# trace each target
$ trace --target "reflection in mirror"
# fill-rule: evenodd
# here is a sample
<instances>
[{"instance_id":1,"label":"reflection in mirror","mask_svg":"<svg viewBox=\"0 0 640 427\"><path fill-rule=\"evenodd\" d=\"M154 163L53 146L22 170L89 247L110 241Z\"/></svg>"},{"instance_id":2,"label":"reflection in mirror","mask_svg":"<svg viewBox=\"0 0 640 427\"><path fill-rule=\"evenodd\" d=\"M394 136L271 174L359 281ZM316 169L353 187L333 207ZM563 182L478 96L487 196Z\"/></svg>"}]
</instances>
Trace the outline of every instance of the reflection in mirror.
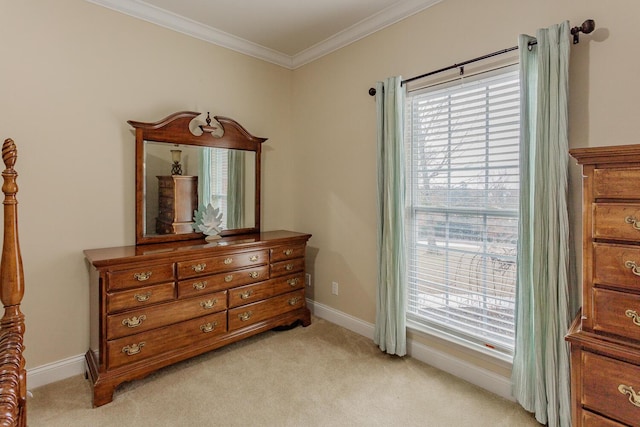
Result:
<instances>
[{"instance_id":1,"label":"reflection in mirror","mask_svg":"<svg viewBox=\"0 0 640 427\"><path fill-rule=\"evenodd\" d=\"M190 233L194 232L194 211L198 209L202 210L209 204L222 211L222 229L229 230L255 227L256 173L256 153L251 151L180 144L170 144L163 142L145 141L143 157L144 179L144 236ZM181 170L182 175L174 174Z\"/></svg>"}]
</instances>

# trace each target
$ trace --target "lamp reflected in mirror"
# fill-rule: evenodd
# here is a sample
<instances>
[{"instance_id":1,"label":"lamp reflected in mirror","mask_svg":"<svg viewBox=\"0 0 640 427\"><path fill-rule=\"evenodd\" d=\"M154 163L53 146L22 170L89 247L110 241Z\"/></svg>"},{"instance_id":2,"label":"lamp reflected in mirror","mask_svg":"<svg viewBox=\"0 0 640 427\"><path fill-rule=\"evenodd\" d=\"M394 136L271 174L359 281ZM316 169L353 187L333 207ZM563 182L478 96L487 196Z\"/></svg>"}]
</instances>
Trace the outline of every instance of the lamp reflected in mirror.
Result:
<instances>
[{"instance_id":1,"label":"lamp reflected in mirror","mask_svg":"<svg viewBox=\"0 0 640 427\"><path fill-rule=\"evenodd\" d=\"M172 160L173 162L171 171L171 175L182 175L182 165L180 164L182 151L177 149L170 150L171 152Z\"/></svg>"}]
</instances>

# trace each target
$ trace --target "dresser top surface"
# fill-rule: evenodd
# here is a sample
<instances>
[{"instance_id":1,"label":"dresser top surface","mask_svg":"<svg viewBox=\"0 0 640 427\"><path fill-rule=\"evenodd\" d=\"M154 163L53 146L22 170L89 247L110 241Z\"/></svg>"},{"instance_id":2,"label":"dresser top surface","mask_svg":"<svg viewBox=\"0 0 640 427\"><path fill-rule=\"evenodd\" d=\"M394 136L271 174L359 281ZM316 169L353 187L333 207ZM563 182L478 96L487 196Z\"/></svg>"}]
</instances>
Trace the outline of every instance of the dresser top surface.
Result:
<instances>
[{"instance_id":1,"label":"dresser top surface","mask_svg":"<svg viewBox=\"0 0 640 427\"><path fill-rule=\"evenodd\" d=\"M222 253L230 249L259 248L266 245L277 245L281 240L283 245L292 240L298 240L305 243L311 236L310 234L281 230L230 236L212 241L206 241L202 239L168 243L125 246L84 250L84 254L88 261L96 267L100 267L129 262L134 262L177 257L182 255Z\"/></svg>"}]
</instances>

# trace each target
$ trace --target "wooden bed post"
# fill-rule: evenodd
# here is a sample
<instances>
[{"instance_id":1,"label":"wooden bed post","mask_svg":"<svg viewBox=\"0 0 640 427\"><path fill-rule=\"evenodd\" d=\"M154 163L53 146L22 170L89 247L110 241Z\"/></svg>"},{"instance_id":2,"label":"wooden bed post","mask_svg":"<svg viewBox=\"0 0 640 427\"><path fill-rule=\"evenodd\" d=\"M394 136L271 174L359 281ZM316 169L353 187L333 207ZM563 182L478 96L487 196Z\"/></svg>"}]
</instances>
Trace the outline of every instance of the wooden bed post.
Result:
<instances>
[{"instance_id":1,"label":"wooden bed post","mask_svg":"<svg viewBox=\"0 0 640 427\"><path fill-rule=\"evenodd\" d=\"M24 294L24 285L23 268L18 236L17 203L16 195L18 188L16 182L17 174L14 168L17 157L17 149L12 139L6 139L2 147L2 157L6 168L2 173L3 181L2 190L5 196L4 201L4 236L0 272L0 298L4 307L4 314L0 322L0 426L26 426L26 378L25 361L23 356L25 327L24 316L20 309L20 305Z\"/></svg>"}]
</instances>

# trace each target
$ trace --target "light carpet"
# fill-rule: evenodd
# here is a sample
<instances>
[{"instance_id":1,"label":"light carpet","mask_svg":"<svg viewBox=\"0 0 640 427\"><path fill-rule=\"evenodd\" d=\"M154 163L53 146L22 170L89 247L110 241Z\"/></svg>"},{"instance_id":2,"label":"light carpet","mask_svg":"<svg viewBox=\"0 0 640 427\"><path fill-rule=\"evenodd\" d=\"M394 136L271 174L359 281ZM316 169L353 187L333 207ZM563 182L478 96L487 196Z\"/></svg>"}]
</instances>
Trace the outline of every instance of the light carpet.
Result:
<instances>
[{"instance_id":1,"label":"light carpet","mask_svg":"<svg viewBox=\"0 0 640 427\"><path fill-rule=\"evenodd\" d=\"M80 375L32 390L33 396L28 399L28 423L30 427L109 426L155 427L168 426L437 426L491 427L540 426L533 417L518 405L409 357L399 358L383 354L369 339L314 316L312 325L279 332L270 331L163 369L141 380L125 383L116 390L113 402L98 408L92 408L90 384Z\"/></svg>"}]
</instances>

